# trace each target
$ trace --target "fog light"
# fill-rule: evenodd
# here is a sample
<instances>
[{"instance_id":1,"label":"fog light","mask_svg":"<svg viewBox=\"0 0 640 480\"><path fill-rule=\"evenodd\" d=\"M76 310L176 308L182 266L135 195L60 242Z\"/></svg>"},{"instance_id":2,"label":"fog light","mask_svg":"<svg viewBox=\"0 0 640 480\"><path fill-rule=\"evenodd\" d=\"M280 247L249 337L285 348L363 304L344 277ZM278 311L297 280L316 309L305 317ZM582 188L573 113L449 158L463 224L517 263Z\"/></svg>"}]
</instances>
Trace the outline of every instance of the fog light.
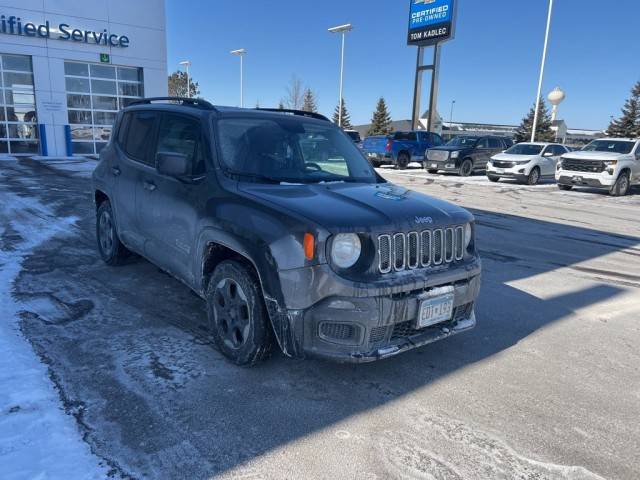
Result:
<instances>
[{"instance_id":1,"label":"fog light","mask_svg":"<svg viewBox=\"0 0 640 480\"><path fill-rule=\"evenodd\" d=\"M455 164L446 164L445 166L446 168L451 169L455 168Z\"/></svg>"}]
</instances>

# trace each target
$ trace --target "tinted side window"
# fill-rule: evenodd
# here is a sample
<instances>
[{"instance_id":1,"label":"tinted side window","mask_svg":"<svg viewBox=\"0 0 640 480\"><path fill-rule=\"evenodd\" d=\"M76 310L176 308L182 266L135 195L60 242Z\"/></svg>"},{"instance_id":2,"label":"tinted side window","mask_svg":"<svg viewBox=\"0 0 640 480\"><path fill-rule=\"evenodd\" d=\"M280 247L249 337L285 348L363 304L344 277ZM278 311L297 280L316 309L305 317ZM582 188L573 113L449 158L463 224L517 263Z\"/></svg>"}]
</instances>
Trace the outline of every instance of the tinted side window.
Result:
<instances>
[{"instance_id":1,"label":"tinted side window","mask_svg":"<svg viewBox=\"0 0 640 480\"><path fill-rule=\"evenodd\" d=\"M118 127L117 142L124 149L126 138L127 129L128 131L127 125L130 118L130 114L125 114L122 118Z\"/></svg>"},{"instance_id":2,"label":"tinted side window","mask_svg":"<svg viewBox=\"0 0 640 480\"><path fill-rule=\"evenodd\" d=\"M490 138L489 141L489 148L496 149L498 149L503 148L501 143L498 139L494 138Z\"/></svg>"},{"instance_id":3,"label":"tinted side window","mask_svg":"<svg viewBox=\"0 0 640 480\"><path fill-rule=\"evenodd\" d=\"M476 148L483 149L489 148L488 138L483 138L478 141Z\"/></svg>"},{"instance_id":4,"label":"tinted side window","mask_svg":"<svg viewBox=\"0 0 640 480\"><path fill-rule=\"evenodd\" d=\"M200 121L196 119L174 114L165 114L162 118L158 135L158 141L156 153L177 153L185 155L191 165L192 171L194 175L203 173L205 169L204 164L204 153L201 132Z\"/></svg>"},{"instance_id":5,"label":"tinted side window","mask_svg":"<svg viewBox=\"0 0 640 480\"><path fill-rule=\"evenodd\" d=\"M127 114L129 118L126 125L127 129L126 140L124 144L124 149L128 156L138 161L151 165L155 164L154 160L149 158L148 153L149 142L152 137L156 116L155 112L134 112Z\"/></svg>"},{"instance_id":6,"label":"tinted side window","mask_svg":"<svg viewBox=\"0 0 640 480\"><path fill-rule=\"evenodd\" d=\"M442 139L439 135L435 134L431 133L433 134L430 134L430 142L435 146L439 146L443 144L443 140Z\"/></svg>"}]
</instances>

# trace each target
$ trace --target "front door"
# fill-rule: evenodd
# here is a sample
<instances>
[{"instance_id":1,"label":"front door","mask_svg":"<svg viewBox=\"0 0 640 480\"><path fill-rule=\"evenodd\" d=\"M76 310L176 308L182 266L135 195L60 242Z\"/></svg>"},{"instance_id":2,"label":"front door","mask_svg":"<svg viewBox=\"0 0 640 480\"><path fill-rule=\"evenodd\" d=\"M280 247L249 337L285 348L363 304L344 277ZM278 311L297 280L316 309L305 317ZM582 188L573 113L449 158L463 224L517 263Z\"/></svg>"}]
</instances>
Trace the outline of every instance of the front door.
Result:
<instances>
[{"instance_id":1,"label":"front door","mask_svg":"<svg viewBox=\"0 0 640 480\"><path fill-rule=\"evenodd\" d=\"M489 139L485 137L480 139L477 144L475 153L474 158L474 169L478 170L482 170L486 169L486 166L492 155L492 151L489 144Z\"/></svg>"},{"instance_id":2,"label":"front door","mask_svg":"<svg viewBox=\"0 0 640 480\"><path fill-rule=\"evenodd\" d=\"M159 174L156 169L151 173L143 176L138 192L137 205L141 230L145 236L145 255L161 267L191 285L193 280L192 260L198 219L200 212L204 207L201 200L204 196L206 185L204 181L205 165L205 151L199 119L188 115L164 113L161 117L157 138L153 152L154 157L159 153L178 153L186 155L191 164L191 175L185 178L176 178Z\"/></svg>"}]
</instances>

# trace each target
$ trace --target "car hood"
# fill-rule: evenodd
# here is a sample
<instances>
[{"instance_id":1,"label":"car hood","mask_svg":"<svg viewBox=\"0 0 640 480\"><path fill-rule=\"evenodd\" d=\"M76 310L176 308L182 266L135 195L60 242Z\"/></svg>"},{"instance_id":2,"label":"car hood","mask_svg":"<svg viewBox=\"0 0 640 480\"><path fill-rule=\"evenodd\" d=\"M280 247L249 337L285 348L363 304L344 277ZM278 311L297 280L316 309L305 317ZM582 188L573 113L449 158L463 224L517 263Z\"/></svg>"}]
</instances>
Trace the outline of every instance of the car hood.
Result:
<instances>
[{"instance_id":1,"label":"car hood","mask_svg":"<svg viewBox=\"0 0 640 480\"><path fill-rule=\"evenodd\" d=\"M616 159L625 155L620 153L612 152L583 151L574 151L563 155L562 158L568 158L580 160L603 160Z\"/></svg>"},{"instance_id":2,"label":"car hood","mask_svg":"<svg viewBox=\"0 0 640 480\"><path fill-rule=\"evenodd\" d=\"M472 148L473 147L452 146L443 145L435 147L429 148L429 150L437 150L450 151L454 151L471 150Z\"/></svg>"},{"instance_id":3,"label":"car hood","mask_svg":"<svg viewBox=\"0 0 640 480\"><path fill-rule=\"evenodd\" d=\"M510 161L512 162L517 161L523 162L527 161L527 162L535 159L540 157L537 155L519 155L511 154L501 153L493 156L492 158L493 160Z\"/></svg>"},{"instance_id":4,"label":"car hood","mask_svg":"<svg viewBox=\"0 0 640 480\"><path fill-rule=\"evenodd\" d=\"M240 183L239 192L283 210L293 212L310 220L325 228L332 233L343 232L354 232L408 230L417 230L426 229L433 225L447 225L463 223L472 220L473 216L465 209L444 201L388 183L380 184L365 184L343 183L300 185L271 185L247 183Z\"/></svg>"}]
</instances>

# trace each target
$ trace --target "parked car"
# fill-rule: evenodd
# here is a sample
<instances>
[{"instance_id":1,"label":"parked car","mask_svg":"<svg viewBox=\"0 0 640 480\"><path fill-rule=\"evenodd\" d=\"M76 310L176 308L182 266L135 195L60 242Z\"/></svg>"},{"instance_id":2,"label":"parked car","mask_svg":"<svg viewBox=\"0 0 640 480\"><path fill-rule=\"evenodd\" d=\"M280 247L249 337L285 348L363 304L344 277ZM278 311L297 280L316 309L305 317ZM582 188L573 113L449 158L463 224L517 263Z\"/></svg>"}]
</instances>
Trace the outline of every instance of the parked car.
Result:
<instances>
[{"instance_id":1,"label":"parked car","mask_svg":"<svg viewBox=\"0 0 640 480\"><path fill-rule=\"evenodd\" d=\"M432 174L441 171L457 173L461 176L468 176L477 171L485 171L487 164L492 156L512 146L513 142L506 137L488 136L458 136L441 146L428 149L425 155L426 159L424 166L427 171Z\"/></svg>"},{"instance_id":2,"label":"parked car","mask_svg":"<svg viewBox=\"0 0 640 480\"><path fill-rule=\"evenodd\" d=\"M405 132L396 132L390 136L386 137L380 136L370 137L372 140L363 144L363 151L374 167L383 164L393 164L400 169L404 169L412 162L422 162L424 159L424 153L426 149L443 144L442 138L438 135L434 133L423 131L409 131ZM382 142L383 137L385 141Z\"/></svg>"},{"instance_id":3,"label":"parked car","mask_svg":"<svg viewBox=\"0 0 640 480\"><path fill-rule=\"evenodd\" d=\"M623 196L629 193L631 186L640 184L640 139L633 139L601 138L593 141L578 151L570 152L562 156L557 166L556 177L558 187L562 190L570 190L576 186L586 186L607 189L612 196Z\"/></svg>"},{"instance_id":4,"label":"parked car","mask_svg":"<svg viewBox=\"0 0 640 480\"><path fill-rule=\"evenodd\" d=\"M480 289L481 264L475 244L473 215L458 206L389 183L382 179L337 126L319 114L291 110L218 108L201 99L140 99L118 113L113 134L93 174L97 245L102 259L109 265L123 264L129 252L137 252L188 286L206 301L210 334L221 353L237 365L252 365L266 357L275 343L290 357L316 356L346 362L371 362L466 331L475 325L474 305ZM308 160L299 143L320 142L320 149L305 148L308 152L325 151L329 154Z\"/></svg>"},{"instance_id":5,"label":"parked car","mask_svg":"<svg viewBox=\"0 0 640 480\"><path fill-rule=\"evenodd\" d=\"M487 176L491 182L497 182L502 178L515 179L529 185L536 185L543 178L553 178L556 171L556 166L561 156L570 150L563 145L554 143L520 143L513 146L503 152L493 156L487 166Z\"/></svg>"},{"instance_id":6,"label":"parked car","mask_svg":"<svg viewBox=\"0 0 640 480\"><path fill-rule=\"evenodd\" d=\"M352 139L355 144L360 144L362 141L361 137L359 132L354 130L344 130L345 133Z\"/></svg>"}]
</instances>

